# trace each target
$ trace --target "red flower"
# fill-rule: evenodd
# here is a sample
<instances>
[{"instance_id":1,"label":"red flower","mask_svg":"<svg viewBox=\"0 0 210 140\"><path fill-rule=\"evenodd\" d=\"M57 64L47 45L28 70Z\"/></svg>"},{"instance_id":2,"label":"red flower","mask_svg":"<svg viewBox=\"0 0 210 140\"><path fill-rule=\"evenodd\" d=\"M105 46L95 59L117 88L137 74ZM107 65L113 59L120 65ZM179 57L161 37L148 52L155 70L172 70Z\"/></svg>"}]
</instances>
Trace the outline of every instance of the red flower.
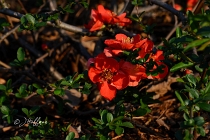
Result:
<instances>
[{"instance_id":1,"label":"red flower","mask_svg":"<svg viewBox=\"0 0 210 140\"><path fill-rule=\"evenodd\" d=\"M120 62L120 66L122 70L122 71L126 72L129 76L130 80L129 82L129 86L137 86L141 79L143 79L147 78L147 76L145 72L146 70L143 66L136 64L136 65L126 61L122 61Z\"/></svg>"},{"instance_id":2,"label":"red flower","mask_svg":"<svg viewBox=\"0 0 210 140\"><path fill-rule=\"evenodd\" d=\"M120 26L126 26L130 24L131 24L131 20L127 18L125 18L126 14L127 13L122 13L122 14L118 16L114 16L112 23L113 22L112 24L116 24Z\"/></svg>"},{"instance_id":3,"label":"red flower","mask_svg":"<svg viewBox=\"0 0 210 140\"><path fill-rule=\"evenodd\" d=\"M189 11L193 10L194 6L196 5L198 0L187 0L187 9L185 10L191 10Z\"/></svg>"},{"instance_id":4,"label":"red flower","mask_svg":"<svg viewBox=\"0 0 210 140\"><path fill-rule=\"evenodd\" d=\"M129 76L120 69L120 65L119 64L115 59L108 57L106 57L104 53L100 53L94 60L94 66L90 66L88 73L90 79L93 83L97 83L100 93L103 97L109 100L112 100L116 95L116 91L119 90L123 89L127 87L129 82Z\"/></svg>"},{"instance_id":5,"label":"red flower","mask_svg":"<svg viewBox=\"0 0 210 140\"><path fill-rule=\"evenodd\" d=\"M137 35L132 38L125 36L127 35L121 34L117 34L115 37L115 39L108 39L104 41L106 42L104 42L108 47L107 46L104 50L104 54L105 52L106 56L112 56L112 54L115 55L119 55L125 50L130 50L134 49L135 44L137 44L140 40L140 35Z\"/></svg>"},{"instance_id":6,"label":"red flower","mask_svg":"<svg viewBox=\"0 0 210 140\"><path fill-rule=\"evenodd\" d=\"M148 76L148 79L155 79L153 78L160 79L166 77L168 73L168 69L167 65L162 62L163 59L164 61L164 58L163 51L159 50L158 49L156 53L151 55L150 58L151 59L156 62L158 66L163 66L162 71L164 72L160 73L159 73L155 76ZM153 69L156 69L157 67L155 64Z\"/></svg>"},{"instance_id":7,"label":"red flower","mask_svg":"<svg viewBox=\"0 0 210 140\"><path fill-rule=\"evenodd\" d=\"M142 40L134 46L137 48L140 48L139 55L137 58L137 59L142 58L144 58L146 54L150 53L152 50L154 44L153 43L150 39L149 41L147 38Z\"/></svg>"},{"instance_id":8,"label":"red flower","mask_svg":"<svg viewBox=\"0 0 210 140\"><path fill-rule=\"evenodd\" d=\"M184 71L184 75L192 74L193 72L193 71L189 69L185 69Z\"/></svg>"},{"instance_id":9,"label":"red flower","mask_svg":"<svg viewBox=\"0 0 210 140\"><path fill-rule=\"evenodd\" d=\"M41 47L43 51L47 51L49 49L47 45L48 44L42 44Z\"/></svg>"},{"instance_id":10,"label":"red flower","mask_svg":"<svg viewBox=\"0 0 210 140\"><path fill-rule=\"evenodd\" d=\"M94 21L93 18L87 25L83 25L86 26L84 27L90 30L88 31L94 31L99 30L104 27L102 26L104 25L103 22L102 22L99 20Z\"/></svg>"},{"instance_id":11,"label":"red flower","mask_svg":"<svg viewBox=\"0 0 210 140\"><path fill-rule=\"evenodd\" d=\"M93 31L98 30L102 28L104 24L116 24L120 26L125 26L131 23L131 20L127 18L125 18L126 14L127 13L124 13L118 16L114 13L107 9L105 9L103 5L98 5L97 10L92 9L91 12L91 16L92 20L86 25L84 25L85 27L91 31Z\"/></svg>"}]
</instances>

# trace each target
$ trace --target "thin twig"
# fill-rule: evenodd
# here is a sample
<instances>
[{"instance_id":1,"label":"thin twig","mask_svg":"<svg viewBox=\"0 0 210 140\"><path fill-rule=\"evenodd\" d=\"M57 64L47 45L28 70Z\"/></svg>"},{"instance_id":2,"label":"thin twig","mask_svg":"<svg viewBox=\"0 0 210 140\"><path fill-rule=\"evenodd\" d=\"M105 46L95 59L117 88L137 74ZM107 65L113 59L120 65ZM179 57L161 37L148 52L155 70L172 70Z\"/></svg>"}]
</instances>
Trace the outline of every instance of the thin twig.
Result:
<instances>
[{"instance_id":1,"label":"thin twig","mask_svg":"<svg viewBox=\"0 0 210 140\"><path fill-rule=\"evenodd\" d=\"M41 84L45 86L47 86L47 83L37 78L33 75L29 72L31 71L18 71L10 68L6 68L0 67L0 72L3 73L11 73L21 75L25 75L29 77L30 78L32 78L30 79Z\"/></svg>"},{"instance_id":2,"label":"thin twig","mask_svg":"<svg viewBox=\"0 0 210 140\"><path fill-rule=\"evenodd\" d=\"M3 40L9 36L9 35L13 33L19 28L20 24L19 25L15 25L17 26L15 27L11 30L9 31L0 38L0 44L1 44Z\"/></svg>"},{"instance_id":3,"label":"thin twig","mask_svg":"<svg viewBox=\"0 0 210 140\"><path fill-rule=\"evenodd\" d=\"M187 21L186 17L185 16L183 12L182 14L182 12L177 10L170 5L168 5L168 4L158 0L148 0L153 4L155 4L169 11L174 14L181 20L183 25L186 25Z\"/></svg>"}]
</instances>

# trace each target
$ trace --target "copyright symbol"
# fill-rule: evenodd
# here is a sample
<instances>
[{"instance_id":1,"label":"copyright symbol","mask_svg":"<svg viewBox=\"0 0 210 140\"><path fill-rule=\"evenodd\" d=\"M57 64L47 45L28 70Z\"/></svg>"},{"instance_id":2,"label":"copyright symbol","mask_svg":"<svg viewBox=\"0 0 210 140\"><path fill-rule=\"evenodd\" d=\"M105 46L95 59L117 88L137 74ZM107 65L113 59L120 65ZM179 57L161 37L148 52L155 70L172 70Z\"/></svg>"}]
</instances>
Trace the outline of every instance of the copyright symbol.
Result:
<instances>
[{"instance_id":1,"label":"copyright symbol","mask_svg":"<svg viewBox=\"0 0 210 140\"><path fill-rule=\"evenodd\" d=\"M20 122L19 118L18 120L17 118L14 122L14 125L18 125Z\"/></svg>"}]
</instances>

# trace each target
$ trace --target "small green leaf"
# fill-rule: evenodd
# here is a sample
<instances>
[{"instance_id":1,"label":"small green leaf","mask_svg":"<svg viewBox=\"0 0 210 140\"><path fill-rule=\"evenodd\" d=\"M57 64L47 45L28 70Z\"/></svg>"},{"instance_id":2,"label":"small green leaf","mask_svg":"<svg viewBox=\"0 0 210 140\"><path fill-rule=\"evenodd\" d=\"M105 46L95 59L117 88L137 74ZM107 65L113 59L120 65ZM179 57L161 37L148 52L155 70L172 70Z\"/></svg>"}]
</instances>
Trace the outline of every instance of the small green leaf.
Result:
<instances>
[{"instance_id":1,"label":"small green leaf","mask_svg":"<svg viewBox=\"0 0 210 140\"><path fill-rule=\"evenodd\" d=\"M24 61L25 55L24 49L21 47L20 47L17 52L17 58L20 62Z\"/></svg>"},{"instance_id":2,"label":"small green leaf","mask_svg":"<svg viewBox=\"0 0 210 140\"><path fill-rule=\"evenodd\" d=\"M187 45L185 49L182 51L185 52L190 49L194 47L197 47L205 43L205 42L210 41L210 39L199 39L201 40L196 40Z\"/></svg>"},{"instance_id":3,"label":"small green leaf","mask_svg":"<svg viewBox=\"0 0 210 140\"><path fill-rule=\"evenodd\" d=\"M195 79L194 75L189 74L184 77L189 81L189 82L195 86L196 86L196 81L197 83L196 77Z\"/></svg>"},{"instance_id":4,"label":"small green leaf","mask_svg":"<svg viewBox=\"0 0 210 140\"><path fill-rule=\"evenodd\" d=\"M185 107L185 104L183 100L178 91L175 91L175 94L178 99L183 107L184 105Z\"/></svg>"},{"instance_id":5,"label":"small green leaf","mask_svg":"<svg viewBox=\"0 0 210 140\"><path fill-rule=\"evenodd\" d=\"M25 93L27 86L26 84L22 84L19 89L19 93L21 94Z\"/></svg>"},{"instance_id":6,"label":"small green leaf","mask_svg":"<svg viewBox=\"0 0 210 140\"><path fill-rule=\"evenodd\" d=\"M74 140L75 134L74 132L70 132L67 136L65 140Z\"/></svg>"},{"instance_id":7,"label":"small green leaf","mask_svg":"<svg viewBox=\"0 0 210 140\"><path fill-rule=\"evenodd\" d=\"M120 127L118 127L115 129L115 133L118 135L122 135L120 134L124 133L124 128Z\"/></svg>"},{"instance_id":8,"label":"small green leaf","mask_svg":"<svg viewBox=\"0 0 210 140\"><path fill-rule=\"evenodd\" d=\"M185 81L181 78L177 78L176 81L178 82L180 82L184 83Z\"/></svg>"},{"instance_id":9,"label":"small green leaf","mask_svg":"<svg viewBox=\"0 0 210 140\"><path fill-rule=\"evenodd\" d=\"M37 89L36 92L41 95L45 92L44 89Z\"/></svg>"},{"instance_id":10,"label":"small green leaf","mask_svg":"<svg viewBox=\"0 0 210 140\"><path fill-rule=\"evenodd\" d=\"M32 84L35 88L40 89L41 88L40 85L39 85L35 83L33 84Z\"/></svg>"},{"instance_id":11,"label":"small green leaf","mask_svg":"<svg viewBox=\"0 0 210 140\"><path fill-rule=\"evenodd\" d=\"M191 62L187 62L183 63L185 62L181 62L179 63L174 65L170 70L170 72L174 72L182 68L185 68L190 67L194 65L195 64Z\"/></svg>"},{"instance_id":12,"label":"small green leaf","mask_svg":"<svg viewBox=\"0 0 210 140\"><path fill-rule=\"evenodd\" d=\"M63 89L55 89L54 92L55 95L64 95L64 93L65 93Z\"/></svg>"},{"instance_id":13,"label":"small green leaf","mask_svg":"<svg viewBox=\"0 0 210 140\"><path fill-rule=\"evenodd\" d=\"M196 127L196 132L202 136L205 136L206 135L205 128L204 130L203 126L199 126L201 127Z\"/></svg>"},{"instance_id":14,"label":"small green leaf","mask_svg":"<svg viewBox=\"0 0 210 140\"><path fill-rule=\"evenodd\" d=\"M195 117L194 120L196 125L199 126L203 126L205 122L204 118L200 116L199 117Z\"/></svg>"},{"instance_id":15,"label":"small green leaf","mask_svg":"<svg viewBox=\"0 0 210 140\"><path fill-rule=\"evenodd\" d=\"M181 37L182 33L182 31L180 27L177 27L176 30L176 37Z\"/></svg>"},{"instance_id":16,"label":"small green leaf","mask_svg":"<svg viewBox=\"0 0 210 140\"><path fill-rule=\"evenodd\" d=\"M98 120L98 119L93 117L92 120L97 123L100 124L101 124L100 120Z\"/></svg>"},{"instance_id":17,"label":"small green leaf","mask_svg":"<svg viewBox=\"0 0 210 140\"><path fill-rule=\"evenodd\" d=\"M112 121L113 119L113 115L111 113L107 113L107 121L108 123Z\"/></svg>"},{"instance_id":18,"label":"small green leaf","mask_svg":"<svg viewBox=\"0 0 210 140\"><path fill-rule=\"evenodd\" d=\"M129 122L124 122L121 124L119 125L122 126L130 128L134 128L133 124Z\"/></svg>"},{"instance_id":19,"label":"small green leaf","mask_svg":"<svg viewBox=\"0 0 210 140\"><path fill-rule=\"evenodd\" d=\"M25 17L29 23L31 23L33 26L35 23L35 19L32 15L28 14L26 14Z\"/></svg>"},{"instance_id":20,"label":"small green leaf","mask_svg":"<svg viewBox=\"0 0 210 140\"><path fill-rule=\"evenodd\" d=\"M6 86L1 84L0 85L0 90L5 91L6 90Z\"/></svg>"},{"instance_id":21,"label":"small green leaf","mask_svg":"<svg viewBox=\"0 0 210 140\"><path fill-rule=\"evenodd\" d=\"M29 116L29 112L27 108L22 108L22 111L28 116Z\"/></svg>"},{"instance_id":22,"label":"small green leaf","mask_svg":"<svg viewBox=\"0 0 210 140\"><path fill-rule=\"evenodd\" d=\"M7 89L10 89L12 85L12 79L9 79L6 84Z\"/></svg>"},{"instance_id":23,"label":"small green leaf","mask_svg":"<svg viewBox=\"0 0 210 140\"><path fill-rule=\"evenodd\" d=\"M210 29L210 27L208 26L204 26L206 27L199 28L196 34L199 35L206 37L209 37L210 39L210 33L209 35Z\"/></svg>"},{"instance_id":24,"label":"small green leaf","mask_svg":"<svg viewBox=\"0 0 210 140\"><path fill-rule=\"evenodd\" d=\"M1 105L1 112L6 115L9 115L9 111L10 111L8 107L3 105L2 107Z\"/></svg>"},{"instance_id":25,"label":"small green leaf","mask_svg":"<svg viewBox=\"0 0 210 140\"><path fill-rule=\"evenodd\" d=\"M205 89L204 93L206 94L210 94L210 83L209 81Z\"/></svg>"},{"instance_id":26,"label":"small green leaf","mask_svg":"<svg viewBox=\"0 0 210 140\"><path fill-rule=\"evenodd\" d=\"M199 98L199 92L195 89L189 89L188 92L190 93L190 97L195 99Z\"/></svg>"},{"instance_id":27,"label":"small green leaf","mask_svg":"<svg viewBox=\"0 0 210 140\"><path fill-rule=\"evenodd\" d=\"M34 114L38 111L39 111L40 107L39 106L35 106L29 110L29 115L33 115Z\"/></svg>"},{"instance_id":28,"label":"small green leaf","mask_svg":"<svg viewBox=\"0 0 210 140\"><path fill-rule=\"evenodd\" d=\"M188 119L190 120L184 121L184 125L190 127L191 127L195 125L195 123L194 119Z\"/></svg>"},{"instance_id":29,"label":"small green leaf","mask_svg":"<svg viewBox=\"0 0 210 140\"><path fill-rule=\"evenodd\" d=\"M135 116L145 116L143 115L147 114L147 110L143 108L138 108L140 109L137 109L131 113Z\"/></svg>"},{"instance_id":30,"label":"small green leaf","mask_svg":"<svg viewBox=\"0 0 210 140\"><path fill-rule=\"evenodd\" d=\"M205 111L210 112L210 104L206 103L202 102L204 103L199 103L198 106Z\"/></svg>"}]
</instances>

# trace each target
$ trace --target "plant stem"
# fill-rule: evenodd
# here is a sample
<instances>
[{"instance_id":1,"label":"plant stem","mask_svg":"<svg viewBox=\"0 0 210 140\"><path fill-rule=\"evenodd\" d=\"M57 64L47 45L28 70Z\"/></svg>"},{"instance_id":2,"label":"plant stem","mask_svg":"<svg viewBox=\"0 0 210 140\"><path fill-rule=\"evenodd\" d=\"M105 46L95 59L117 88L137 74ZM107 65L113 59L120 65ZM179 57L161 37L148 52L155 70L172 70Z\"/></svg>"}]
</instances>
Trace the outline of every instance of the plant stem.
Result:
<instances>
[{"instance_id":1,"label":"plant stem","mask_svg":"<svg viewBox=\"0 0 210 140\"><path fill-rule=\"evenodd\" d=\"M209 69L205 68L202 73L201 78L199 82L197 90L198 89L200 89L202 85L203 81L204 77L205 78L207 70Z\"/></svg>"},{"instance_id":2,"label":"plant stem","mask_svg":"<svg viewBox=\"0 0 210 140\"><path fill-rule=\"evenodd\" d=\"M193 119L194 115L193 108L194 110L194 106L193 104L190 108L190 118ZM190 128L190 135L193 136L194 131L194 127ZM193 137L190 139L193 140Z\"/></svg>"}]
</instances>

